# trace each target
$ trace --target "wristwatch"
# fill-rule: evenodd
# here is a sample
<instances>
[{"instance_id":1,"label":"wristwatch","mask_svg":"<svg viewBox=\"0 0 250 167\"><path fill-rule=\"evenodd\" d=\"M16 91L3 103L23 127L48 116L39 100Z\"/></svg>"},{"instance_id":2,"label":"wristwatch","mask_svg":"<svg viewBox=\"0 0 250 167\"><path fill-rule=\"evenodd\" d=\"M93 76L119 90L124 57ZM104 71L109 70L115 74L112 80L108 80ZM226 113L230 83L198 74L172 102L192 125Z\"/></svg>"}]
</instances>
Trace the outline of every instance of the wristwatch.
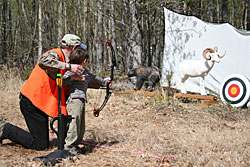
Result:
<instances>
[{"instance_id":1,"label":"wristwatch","mask_svg":"<svg viewBox=\"0 0 250 167\"><path fill-rule=\"evenodd\" d=\"M72 64L68 63L69 67L68 65L68 70L71 70L71 65Z\"/></svg>"}]
</instances>

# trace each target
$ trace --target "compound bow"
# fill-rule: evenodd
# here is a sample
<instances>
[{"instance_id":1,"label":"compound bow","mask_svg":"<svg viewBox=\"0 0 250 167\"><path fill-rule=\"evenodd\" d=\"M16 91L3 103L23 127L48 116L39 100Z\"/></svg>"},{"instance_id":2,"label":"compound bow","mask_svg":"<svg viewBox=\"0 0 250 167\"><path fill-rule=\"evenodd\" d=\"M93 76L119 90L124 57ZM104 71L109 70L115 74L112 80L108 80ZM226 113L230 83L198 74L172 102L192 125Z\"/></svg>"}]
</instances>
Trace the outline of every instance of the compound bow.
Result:
<instances>
[{"instance_id":1,"label":"compound bow","mask_svg":"<svg viewBox=\"0 0 250 167\"><path fill-rule=\"evenodd\" d=\"M106 46L111 48L111 54L112 52L111 61L112 61L110 75L110 80L108 84L107 83L106 91L106 95L104 100L101 106L97 109L95 108L93 112L94 116L97 117L98 117L100 112L104 107L108 101L112 93L112 91L110 91L110 84L113 80L114 76L114 68L116 65L116 61L115 52L110 40L107 40L106 42Z\"/></svg>"}]
</instances>

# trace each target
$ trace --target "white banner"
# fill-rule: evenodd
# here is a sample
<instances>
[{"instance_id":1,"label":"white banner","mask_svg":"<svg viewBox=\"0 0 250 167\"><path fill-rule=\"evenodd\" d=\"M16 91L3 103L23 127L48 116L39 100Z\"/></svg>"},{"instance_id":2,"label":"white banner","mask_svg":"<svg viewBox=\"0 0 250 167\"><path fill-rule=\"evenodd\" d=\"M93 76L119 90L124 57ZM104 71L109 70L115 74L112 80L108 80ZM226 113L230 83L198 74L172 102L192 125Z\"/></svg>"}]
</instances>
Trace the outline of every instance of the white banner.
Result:
<instances>
[{"instance_id":1,"label":"white banner","mask_svg":"<svg viewBox=\"0 0 250 167\"><path fill-rule=\"evenodd\" d=\"M180 73L178 67L180 62L187 59L203 59L202 53L205 48L214 48L214 46L218 46L218 53L222 56L226 50L226 56L221 59L220 63L215 63L213 68L205 78L205 86L207 93L212 94L219 95L220 85L226 77L232 74L240 74L250 79L250 32L238 30L229 24L213 24L205 22L193 16L180 15L165 8L164 10L165 20L165 41L163 61L161 84L163 86L168 86L168 82L167 75L173 72L172 82L171 86L180 90ZM189 78L185 83L187 91L199 93L200 92L200 88L199 84L200 78Z\"/></svg>"}]
</instances>

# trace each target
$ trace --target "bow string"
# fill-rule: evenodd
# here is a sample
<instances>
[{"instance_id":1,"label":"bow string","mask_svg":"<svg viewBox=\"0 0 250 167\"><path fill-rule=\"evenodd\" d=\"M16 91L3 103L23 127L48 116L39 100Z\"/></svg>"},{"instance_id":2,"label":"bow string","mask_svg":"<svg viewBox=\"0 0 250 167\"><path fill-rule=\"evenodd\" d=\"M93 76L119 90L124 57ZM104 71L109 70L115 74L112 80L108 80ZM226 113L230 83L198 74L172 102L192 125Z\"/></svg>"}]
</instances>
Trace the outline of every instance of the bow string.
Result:
<instances>
[{"instance_id":1,"label":"bow string","mask_svg":"<svg viewBox=\"0 0 250 167\"><path fill-rule=\"evenodd\" d=\"M114 67L116 66L116 62L115 51L112 45L110 40L107 40L106 42L106 46L109 47L110 47L111 51L111 59L112 65L111 63L110 79L109 83L107 85L106 89L106 93L105 98L101 106L97 109L95 108L93 112L94 116L97 117L99 116L100 111L104 108L110 97L112 93L111 89L110 88L110 83L113 81L114 77Z\"/></svg>"}]
</instances>

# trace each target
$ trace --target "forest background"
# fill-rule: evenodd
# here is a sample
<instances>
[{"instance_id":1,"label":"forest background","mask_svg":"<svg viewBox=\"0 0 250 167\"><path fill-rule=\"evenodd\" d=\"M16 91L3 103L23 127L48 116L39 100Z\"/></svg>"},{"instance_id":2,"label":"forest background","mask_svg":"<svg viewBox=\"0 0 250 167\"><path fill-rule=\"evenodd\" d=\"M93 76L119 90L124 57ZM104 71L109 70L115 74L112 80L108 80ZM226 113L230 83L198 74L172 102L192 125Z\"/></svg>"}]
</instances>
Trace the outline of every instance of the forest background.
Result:
<instances>
[{"instance_id":1,"label":"forest background","mask_svg":"<svg viewBox=\"0 0 250 167\"><path fill-rule=\"evenodd\" d=\"M105 43L107 39L111 40L116 52L118 64L117 69L122 76L125 73L131 68L139 65L146 66L156 66L161 68L164 43L164 19L163 6L180 14L191 15L195 16L205 21L213 23L229 23L239 29L246 30L250 30L250 12L249 8L250 0L71 0L67 1L59 0L1 0L0 5L0 66L17 67L23 79L27 79L39 56L44 52L52 48L59 47L62 37L67 33L72 33L80 36L83 42L87 45L90 56L90 63L89 67L92 72L100 73L109 69L109 52L106 48Z\"/></svg>"}]
</instances>

